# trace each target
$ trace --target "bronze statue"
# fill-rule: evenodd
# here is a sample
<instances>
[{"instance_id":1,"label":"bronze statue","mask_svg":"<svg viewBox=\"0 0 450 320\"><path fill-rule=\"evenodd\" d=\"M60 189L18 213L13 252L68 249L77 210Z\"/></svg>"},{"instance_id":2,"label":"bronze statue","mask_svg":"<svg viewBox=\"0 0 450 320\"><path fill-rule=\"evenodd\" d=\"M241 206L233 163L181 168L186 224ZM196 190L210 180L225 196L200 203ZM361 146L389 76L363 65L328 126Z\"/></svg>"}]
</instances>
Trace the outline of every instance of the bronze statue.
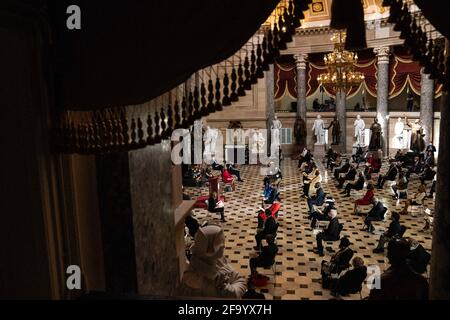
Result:
<instances>
[{"instance_id":1,"label":"bronze statue","mask_svg":"<svg viewBox=\"0 0 450 320\"><path fill-rule=\"evenodd\" d=\"M299 115L296 119L294 126L294 128L295 144L300 147L300 148L305 146L306 144L306 135L307 137L306 124L305 122Z\"/></svg>"},{"instance_id":2,"label":"bronze statue","mask_svg":"<svg viewBox=\"0 0 450 320\"><path fill-rule=\"evenodd\" d=\"M382 129L380 124L379 123L377 117L376 119L375 117L374 122L371 126L370 131L371 129L371 135L369 147L369 150L373 151L381 149L382 143Z\"/></svg>"},{"instance_id":3,"label":"bronze statue","mask_svg":"<svg viewBox=\"0 0 450 320\"><path fill-rule=\"evenodd\" d=\"M332 126L332 136L333 142L332 140L332 145L338 145L340 144L340 140L341 132L340 123L337 118L337 116L335 116L334 119L326 129L329 130Z\"/></svg>"}]
</instances>

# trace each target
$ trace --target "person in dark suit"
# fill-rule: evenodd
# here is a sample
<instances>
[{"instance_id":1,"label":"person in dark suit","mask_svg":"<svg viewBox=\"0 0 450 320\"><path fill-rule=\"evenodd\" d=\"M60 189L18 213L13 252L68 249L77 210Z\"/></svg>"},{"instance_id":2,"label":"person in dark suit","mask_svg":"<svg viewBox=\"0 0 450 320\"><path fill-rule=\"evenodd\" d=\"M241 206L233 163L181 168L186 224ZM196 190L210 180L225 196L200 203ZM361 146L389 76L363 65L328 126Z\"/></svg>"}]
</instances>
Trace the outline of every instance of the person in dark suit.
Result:
<instances>
[{"instance_id":1,"label":"person in dark suit","mask_svg":"<svg viewBox=\"0 0 450 320\"><path fill-rule=\"evenodd\" d=\"M407 262L408 257L410 253L410 245L406 239L392 239L388 245L388 252L387 256L389 261L390 267L381 275L379 285L372 288L369 296L369 300L384 300L388 301L393 300L427 300L429 288L427 280L421 275L413 271Z\"/></svg>"},{"instance_id":2,"label":"person in dark suit","mask_svg":"<svg viewBox=\"0 0 450 320\"><path fill-rule=\"evenodd\" d=\"M235 165L231 164L227 164L226 167L229 173L232 175L236 176L239 182L245 182L241 179L241 175L240 172L236 167Z\"/></svg>"},{"instance_id":3,"label":"person in dark suit","mask_svg":"<svg viewBox=\"0 0 450 320\"><path fill-rule=\"evenodd\" d=\"M384 175L380 175L376 186L378 189L382 189L383 188L386 181L395 181L398 173L398 169L394 161L392 160L390 160L390 165L388 170L386 174Z\"/></svg>"},{"instance_id":4,"label":"person in dark suit","mask_svg":"<svg viewBox=\"0 0 450 320\"><path fill-rule=\"evenodd\" d=\"M311 221L311 229L315 228L317 224L318 221L330 221L330 217L329 214L332 209L336 209L335 205L335 201L332 197L328 197L325 201L325 206L323 210L317 209L312 212L308 217Z\"/></svg>"},{"instance_id":5,"label":"person in dark suit","mask_svg":"<svg viewBox=\"0 0 450 320\"><path fill-rule=\"evenodd\" d=\"M345 175L346 176L338 177L338 186L337 186L340 190L345 182L346 181L352 181L356 178L357 172L356 166L352 165L348 171Z\"/></svg>"},{"instance_id":6,"label":"person in dark suit","mask_svg":"<svg viewBox=\"0 0 450 320\"><path fill-rule=\"evenodd\" d=\"M224 208L223 204L219 198L216 192L212 192L214 193L211 193L209 198L208 201L208 211L212 213L219 213L221 217L221 221L223 222L227 222L226 221L224 217Z\"/></svg>"},{"instance_id":7,"label":"person in dark suit","mask_svg":"<svg viewBox=\"0 0 450 320\"><path fill-rule=\"evenodd\" d=\"M275 262L275 258L278 252L278 248L275 242L275 238L273 234L268 234L265 238L268 246L262 246L260 254L256 257L250 258L249 264L252 276L256 275L258 267L268 267L272 266Z\"/></svg>"},{"instance_id":8,"label":"person in dark suit","mask_svg":"<svg viewBox=\"0 0 450 320\"><path fill-rule=\"evenodd\" d=\"M271 235L275 236L277 231L278 225L275 220L272 216L272 211L268 208L265 212L267 218L264 223L262 230L255 235L256 243L256 247L254 247L254 249L259 251L261 247L261 243L263 239L264 239L268 236L266 235Z\"/></svg>"},{"instance_id":9,"label":"person in dark suit","mask_svg":"<svg viewBox=\"0 0 450 320\"><path fill-rule=\"evenodd\" d=\"M397 212L393 212L391 218L391 222L389 226L387 231L380 236L379 242L377 248L373 249L373 253L383 253L384 249L385 243L398 236L401 234L402 228L400 224L400 214Z\"/></svg>"},{"instance_id":10,"label":"person in dark suit","mask_svg":"<svg viewBox=\"0 0 450 320\"><path fill-rule=\"evenodd\" d=\"M422 172L423 168L423 164L420 160L420 158L416 156L414 159L414 163L413 164L408 170L406 174L406 177L409 181L411 173L412 174L419 174Z\"/></svg>"},{"instance_id":11,"label":"person in dark suit","mask_svg":"<svg viewBox=\"0 0 450 320\"><path fill-rule=\"evenodd\" d=\"M345 190L340 193L345 195L345 197L350 197L350 193L352 189L353 190L359 191L364 189L365 180L364 176L365 175L361 172L358 173L358 179L354 182L348 182L344 189Z\"/></svg>"},{"instance_id":12,"label":"person in dark suit","mask_svg":"<svg viewBox=\"0 0 450 320\"><path fill-rule=\"evenodd\" d=\"M258 293L255 288L255 286L252 280L249 280L247 284L247 291L242 297L242 299L255 300L265 300L265 295L262 293Z\"/></svg>"},{"instance_id":13,"label":"person in dark suit","mask_svg":"<svg viewBox=\"0 0 450 320\"><path fill-rule=\"evenodd\" d=\"M355 257L352 261L353 269L349 270L345 274L338 278L334 289L332 293L335 295L339 295L344 296L349 294L353 294L361 291L363 283L367 277L367 268L364 264L363 259L359 257Z\"/></svg>"},{"instance_id":14,"label":"person in dark suit","mask_svg":"<svg viewBox=\"0 0 450 320\"><path fill-rule=\"evenodd\" d=\"M428 181L432 181L433 180L436 173L429 165L425 165L424 169L422 173L419 178L422 184L425 184L427 180Z\"/></svg>"},{"instance_id":15,"label":"person in dark suit","mask_svg":"<svg viewBox=\"0 0 450 320\"><path fill-rule=\"evenodd\" d=\"M312 214L313 210L313 206L322 206L325 200L325 194L322 187L321 186L321 182L320 184L319 182L315 184L316 191L316 195L311 197L307 199L308 209L309 207L309 214Z\"/></svg>"},{"instance_id":16,"label":"person in dark suit","mask_svg":"<svg viewBox=\"0 0 450 320\"><path fill-rule=\"evenodd\" d=\"M373 221L380 221L384 220L385 214L387 210L383 203L376 198L374 198L373 201L373 206L366 216L364 223L367 229L366 230L371 233L375 230L372 224Z\"/></svg>"},{"instance_id":17,"label":"person in dark suit","mask_svg":"<svg viewBox=\"0 0 450 320\"><path fill-rule=\"evenodd\" d=\"M329 262L323 260L321 266L322 284L323 288L333 288L333 279L332 274L340 274L344 270L348 268L354 253L352 249L350 248L351 244L348 238L346 237L341 239L338 252L334 254Z\"/></svg>"},{"instance_id":18,"label":"person in dark suit","mask_svg":"<svg viewBox=\"0 0 450 320\"><path fill-rule=\"evenodd\" d=\"M430 261L431 257L430 253L417 241L409 237L408 241L410 245L410 252L407 258L407 263L413 270L419 274L427 273L427 267Z\"/></svg>"},{"instance_id":19,"label":"person in dark suit","mask_svg":"<svg viewBox=\"0 0 450 320\"><path fill-rule=\"evenodd\" d=\"M339 240L341 228L339 221L337 217L337 211L336 209L332 209L331 211L330 209L330 217L331 219L328 225L327 229L317 234L316 239L317 245L317 249L316 254L317 252L320 256L324 256L323 247L323 241L335 241Z\"/></svg>"},{"instance_id":20,"label":"person in dark suit","mask_svg":"<svg viewBox=\"0 0 450 320\"><path fill-rule=\"evenodd\" d=\"M334 171L334 177L337 181L338 179L340 174L342 173L346 173L350 170L351 164L350 166L350 162L347 158L344 163L340 168L336 168Z\"/></svg>"}]
</instances>

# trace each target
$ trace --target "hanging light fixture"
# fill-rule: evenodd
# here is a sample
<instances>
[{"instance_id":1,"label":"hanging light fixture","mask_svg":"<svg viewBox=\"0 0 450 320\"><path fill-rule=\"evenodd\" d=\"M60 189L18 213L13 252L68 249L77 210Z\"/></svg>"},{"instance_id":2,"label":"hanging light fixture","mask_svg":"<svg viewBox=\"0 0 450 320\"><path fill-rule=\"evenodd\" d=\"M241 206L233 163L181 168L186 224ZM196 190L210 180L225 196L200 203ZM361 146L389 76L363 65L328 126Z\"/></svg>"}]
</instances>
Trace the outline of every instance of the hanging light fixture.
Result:
<instances>
[{"instance_id":1,"label":"hanging light fixture","mask_svg":"<svg viewBox=\"0 0 450 320\"><path fill-rule=\"evenodd\" d=\"M342 31L338 31L333 36L331 40L334 44L334 49L331 53L324 55L324 61L327 67L328 71L327 73L320 74L317 79L322 86L335 89L336 91L341 90L347 91L346 90L352 87L359 86L364 79L364 75L360 72L354 71L354 66L358 59L358 57L356 53L344 50L346 37L346 33Z\"/></svg>"}]
</instances>

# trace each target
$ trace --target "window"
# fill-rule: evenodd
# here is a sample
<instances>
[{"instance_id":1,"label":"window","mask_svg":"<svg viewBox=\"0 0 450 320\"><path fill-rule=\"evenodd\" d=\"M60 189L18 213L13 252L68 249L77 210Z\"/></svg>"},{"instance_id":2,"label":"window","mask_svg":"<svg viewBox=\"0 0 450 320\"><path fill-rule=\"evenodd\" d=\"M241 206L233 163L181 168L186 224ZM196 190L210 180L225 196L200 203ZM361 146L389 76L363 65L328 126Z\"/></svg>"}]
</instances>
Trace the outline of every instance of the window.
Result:
<instances>
[{"instance_id":1,"label":"window","mask_svg":"<svg viewBox=\"0 0 450 320\"><path fill-rule=\"evenodd\" d=\"M281 144L292 144L292 128L281 128Z\"/></svg>"}]
</instances>

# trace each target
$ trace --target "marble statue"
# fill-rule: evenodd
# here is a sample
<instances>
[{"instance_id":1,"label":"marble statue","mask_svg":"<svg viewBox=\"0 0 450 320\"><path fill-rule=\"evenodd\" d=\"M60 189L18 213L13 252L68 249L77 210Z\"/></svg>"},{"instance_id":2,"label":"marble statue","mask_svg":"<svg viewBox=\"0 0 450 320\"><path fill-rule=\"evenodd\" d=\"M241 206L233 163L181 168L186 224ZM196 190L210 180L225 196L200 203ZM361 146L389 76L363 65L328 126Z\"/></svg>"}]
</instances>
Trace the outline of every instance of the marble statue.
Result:
<instances>
[{"instance_id":1,"label":"marble statue","mask_svg":"<svg viewBox=\"0 0 450 320\"><path fill-rule=\"evenodd\" d=\"M370 131L371 129L371 134L369 148L372 151L381 149L382 145L382 129L380 124L379 123L377 117L376 119L375 117L374 122L371 126Z\"/></svg>"},{"instance_id":2,"label":"marble statue","mask_svg":"<svg viewBox=\"0 0 450 320\"><path fill-rule=\"evenodd\" d=\"M316 145L324 145L325 143L325 125L323 120L320 115L318 115L314 123L314 125L312 129L316 137Z\"/></svg>"},{"instance_id":3,"label":"marble statue","mask_svg":"<svg viewBox=\"0 0 450 320\"><path fill-rule=\"evenodd\" d=\"M203 136L203 121L200 119L194 121L193 129L194 139L196 139L201 140Z\"/></svg>"},{"instance_id":4,"label":"marble statue","mask_svg":"<svg viewBox=\"0 0 450 320\"><path fill-rule=\"evenodd\" d=\"M305 122L299 115L296 119L294 126L294 130L295 142L297 146L302 147L306 145L306 135L307 137L306 124Z\"/></svg>"},{"instance_id":5,"label":"marble statue","mask_svg":"<svg viewBox=\"0 0 450 320\"><path fill-rule=\"evenodd\" d=\"M217 129L213 129L209 126L208 125L204 135L205 150L205 154L213 155L215 152L218 135L218 133Z\"/></svg>"},{"instance_id":6,"label":"marble statue","mask_svg":"<svg viewBox=\"0 0 450 320\"><path fill-rule=\"evenodd\" d=\"M411 150L415 152L416 153L420 153L424 151L425 147L425 142L423 138L425 136L422 124L419 118L411 124L409 123L410 126L412 130L411 131Z\"/></svg>"},{"instance_id":7,"label":"marble statue","mask_svg":"<svg viewBox=\"0 0 450 320\"><path fill-rule=\"evenodd\" d=\"M340 143L340 138L341 132L340 123L337 118L337 116L335 116L334 119L326 129L328 129L329 130L332 126L332 138L333 140L332 145L339 145Z\"/></svg>"},{"instance_id":8,"label":"marble statue","mask_svg":"<svg viewBox=\"0 0 450 320\"><path fill-rule=\"evenodd\" d=\"M264 148L265 146L266 140L263 134L260 130L256 129L257 130L253 130L253 132L251 142L251 151L253 154L262 153L264 152Z\"/></svg>"},{"instance_id":9,"label":"marble statue","mask_svg":"<svg viewBox=\"0 0 450 320\"><path fill-rule=\"evenodd\" d=\"M180 288L181 293L185 296L201 297L220 298L239 299L246 291L246 279L236 272L232 268L224 256L224 234L222 228L216 225L208 225L199 229L196 234L194 243L191 248L192 256L188 267L183 275Z\"/></svg>"},{"instance_id":10,"label":"marble statue","mask_svg":"<svg viewBox=\"0 0 450 320\"><path fill-rule=\"evenodd\" d=\"M394 134L393 147L396 149L404 149L405 147L404 132L405 126L403 120L402 122L402 118L399 117L395 125L394 130Z\"/></svg>"},{"instance_id":11,"label":"marble statue","mask_svg":"<svg viewBox=\"0 0 450 320\"><path fill-rule=\"evenodd\" d=\"M279 147L281 145L280 140L280 131L282 127L282 123L281 122L275 114L274 120L272 122L271 129L272 143L275 147Z\"/></svg>"},{"instance_id":12,"label":"marble statue","mask_svg":"<svg viewBox=\"0 0 450 320\"><path fill-rule=\"evenodd\" d=\"M357 115L357 117L354 123L355 133L354 135L356 139L356 141L355 145L360 146L364 146L364 137L365 123L363 119L362 119L360 115Z\"/></svg>"}]
</instances>

